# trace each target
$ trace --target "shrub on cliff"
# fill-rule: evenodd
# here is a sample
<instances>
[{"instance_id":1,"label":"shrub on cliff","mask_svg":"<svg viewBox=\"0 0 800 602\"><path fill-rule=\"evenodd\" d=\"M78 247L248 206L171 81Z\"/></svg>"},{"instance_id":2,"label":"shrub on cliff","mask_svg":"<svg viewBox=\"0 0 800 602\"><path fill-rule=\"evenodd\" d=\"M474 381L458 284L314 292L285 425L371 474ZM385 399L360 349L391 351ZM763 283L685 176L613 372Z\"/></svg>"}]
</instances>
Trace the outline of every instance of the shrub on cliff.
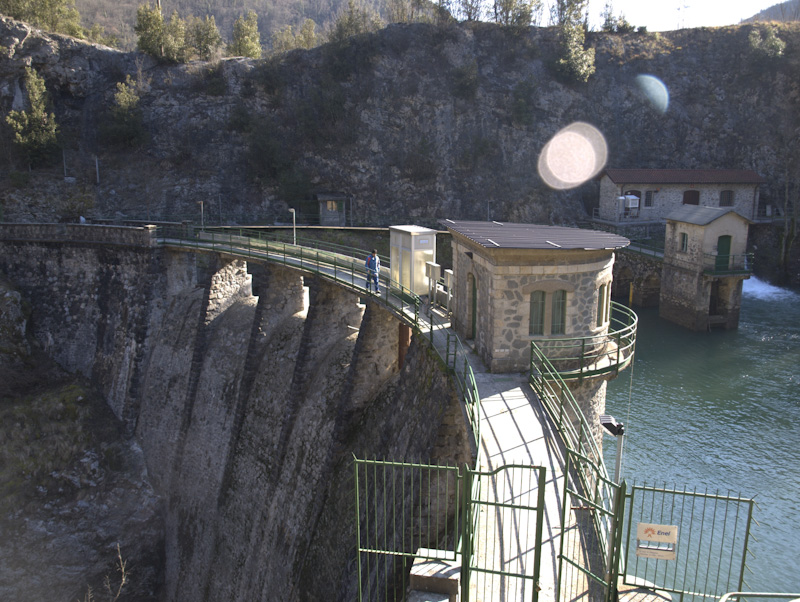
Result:
<instances>
[{"instance_id":1,"label":"shrub on cliff","mask_svg":"<svg viewBox=\"0 0 800 602\"><path fill-rule=\"evenodd\" d=\"M311 19L305 19L298 32L295 34L291 25L288 25L273 34L271 39L272 47L272 52L278 54L288 52L295 49L310 49L316 47L319 43L315 30L317 24Z\"/></svg>"},{"instance_id":2,"label":"shrub on cliff","mask_svg":"<svg viewBox=\"0 0 800 602\"><path fill-rule=\"evenodd\" d=\"M216 24L214 16L207 16L203 19L196 17L189 17L186 36L187 44L200 59L208 61L215 57L219 52L223 45L223 41Z\"/></svg>"},{"instance_id":3,"label":"shrub on cliff","mask_svg":"<svg viewBox=\"0 0 800 602\"><path fill-rule=\"evenodd\" d=\"M748 37L748 41L752 54L758 59L773 59L783 56L787 44L777 36L775 28L771 26L767 26L764 30L763 34L759 29L752 29Z\"/></svg>"},{"instance_id":4,"label":"shrub on cliff","mask_svg":"<svg viewBox=\"0 0 800 602\"><path fill-rule=\"evenodd\" d=\"M42 163L51 158L58 145L57 138L58 126L56 122L54 113L48 111L49 97L46 90L44 79L40 76L31 67L26 67L24 80L28 98L29 109L20 111L12 110L6 117L6 121L14 131L14 143L23 155L27 165L32 166Z\"/></svg>"},{"instance_id":5,"label":"shrub on cliff","mask_svg":"<svg viewBox=\"0 0 800 602\"><path fill-rule=\"evenodd\" d=\"M363 34L376 31L381 28L383 24L378 14L360 2L355 2L355 0L348 0L347 8L342 11L337 18L328 36L329 41L335 44L343 44L350 38Z\"/></svg>"},{"instance_id":6,"label":"shrub on cliff","mask_svg":"<svg viewBox=\"0 0 800 602\"><path fill-rule=\"evenodd\" d=\"M137 48L142 51L164 62L183 62L188 58L189 50L186 40L186 24L174 11L168 22L165 21L159 7L152 7L147 4L138 7L136 23L134 30L138 36Z\"/></svg>"},{"instance_id":7,"label":"shrub on cliff","mask_svg":"<svg viewBox=\"0 0 800 602\"><path fill-rule=\"evenodd\" d=\"M124 147L136 147L144 143L147 137L139 104L142 94L148 89L148 82L140 73L138 79L134 79L128 74L124 82L117 83L117 91L114 95L114 103L110 111L110 119L105 121L101 132L104 140L108 143Z\"/></svg>"}]
</instances>

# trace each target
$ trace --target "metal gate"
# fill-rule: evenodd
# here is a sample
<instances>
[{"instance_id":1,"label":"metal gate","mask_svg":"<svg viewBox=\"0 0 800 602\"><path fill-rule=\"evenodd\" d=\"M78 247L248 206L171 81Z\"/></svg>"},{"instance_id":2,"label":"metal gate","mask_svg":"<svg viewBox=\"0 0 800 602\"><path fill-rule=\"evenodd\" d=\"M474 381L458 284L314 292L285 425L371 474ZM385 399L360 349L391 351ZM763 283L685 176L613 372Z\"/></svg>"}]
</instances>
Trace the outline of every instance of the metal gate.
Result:
<instances>
[{"instance_id":1,"label":"metal gate","mask_svg":"<svg viewBox=\"0 0 800 602\"><path fill-rule=\"evenodd\" d=\"M358 601L404 601L407 593L410 571L415 558L460 564L461 602L537 602L544 504L545 468L522 465L507 465L490 472L480 472L466 468L354 459L358 590Z\"/></svg>"},{"instance_id":2,"label":"metal gate","mask_svg":"<svg viewBox=\"0 0 800 602\"><path fill-rule=\"evenodd\" d=\"M618 485L609 480L602 469L576 452L570 450L567 454L558 577L558 598L561 602L574 601L600 602L614 600L620 587L641 587L668 592L680 601L698 602L703 599L718 598L729 591L742 591L754 508L754 500L736 496L641 485L635 485L629 489L624 480Z\"/></svg>"},{"instance_id":3,"label":"metal gate","mask_svg":"<svg viewBox=\"0 0 800 602\"><path fill-rule=\"evenodd\" d=\"M557 599L563 602L607 602L615 598L617 578L623 529L623 514L626 484L617 485L606 476L605 469L579 453L567 449L561 523L562 527L558 567Z\"/></svg>"},{"instance_id":4,"label":"metal gate","mask_svg":"<svg viewBox=\"0 0 800 602\"><path fill-rule=\"evenodd\" d=\"M462 578L462 600L477 602L513 601L526 602L538 600L545 483L545 468L524 465L507 465L490 472L476 472L471 475L480 486L474 487L469 502L470 514L474 520L474 529L471 533L470 555L466 580Z\"/></svg>"},{"instance_id":5,"label":"metal gate","mask_svg":"<svg viewBox=\"0 0 800 602\"><path fill-rule=\"evenodd\" d=\"M626 585L648 584L659 590L670 592L681 601L708 598L718 598L727 592L743 590L747 554L753 520L754 500L731 495L634 485L631 489L626 510L626 531L625 538L627 553L624 569L620 571ZM668 537L659 537L658 532L667 533L673 528L676 532ZM664 526L660 530L652 525Z\"/></svg>"}]
</instances>

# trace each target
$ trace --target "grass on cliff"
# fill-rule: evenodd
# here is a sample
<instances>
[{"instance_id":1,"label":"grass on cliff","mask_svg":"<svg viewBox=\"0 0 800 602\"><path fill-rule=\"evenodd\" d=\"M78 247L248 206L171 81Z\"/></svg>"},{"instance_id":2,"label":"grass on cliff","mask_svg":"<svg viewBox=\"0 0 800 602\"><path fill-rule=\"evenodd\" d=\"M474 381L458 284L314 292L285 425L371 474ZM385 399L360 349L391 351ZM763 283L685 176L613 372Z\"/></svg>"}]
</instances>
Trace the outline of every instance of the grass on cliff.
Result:
<instances>
[{"instance_id":1,"label":"grass on cliff","mask_svg":"<svg viewBox=\"0 0 800 602\"><path fill-rule=\"evenodd\" d=\"M92 390L79 383L63 382L44 387L32 395L0 398L0 516L41 497L71 494L91 482L98 469L118 463L117 452L110 446L99 452L95 449L98 437L104 434L110 412Z\"/></svg>"}]
</instances>

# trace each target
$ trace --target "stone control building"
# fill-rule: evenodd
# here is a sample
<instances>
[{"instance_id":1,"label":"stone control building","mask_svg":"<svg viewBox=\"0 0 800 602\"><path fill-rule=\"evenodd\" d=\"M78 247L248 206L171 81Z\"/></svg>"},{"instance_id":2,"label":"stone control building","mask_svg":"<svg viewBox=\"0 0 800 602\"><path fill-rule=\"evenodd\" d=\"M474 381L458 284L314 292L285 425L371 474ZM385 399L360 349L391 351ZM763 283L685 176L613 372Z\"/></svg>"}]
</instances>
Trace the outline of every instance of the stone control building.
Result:
<instances>
[{"instance_id":1,"label":"stone control building","mask_svg":"<svg viewBox=\"0 0 800 602\"><path fill-rule=\"evenodd\" d=\"M751 170L721 169L622 169L608 168L600 175L599 208L595 210L594 221L599 224L627 229L662 224L669 214L683 206L694 206L732 209L754 222L760 217L771 219L773 206L760 206L759 186L765 181L758 174Z\"/></svg>"},{"instance_id":2,"label":"stone control building","mask_svg":"<svg viewBox=\"0 0 800 602\"><path fill-rule=\"evenodd\" d=\"M659 311L661 317L693 330L706 330L714 326L732 329L738 328L743 280L749 278L752 262L746 251L749 221L731 208L690 207L685 206L668 215L667 222Z\"/></svg>"},{"instance_id":3,"label":"stone control building","mask_svg":"<svg viewBox=\"0 0 800 602\"><path fill-rule=\"evenodd\" d=\"M492 372L524 372L530 368L530 341L537 338L542 339L596 336L607 333L610 322L610 296L614 251L627 245L629 240L612 233L563 227L522 224L446 220L442 222L452 234L454 282L453 301L453 325L459 335L474 342L475 349Z\"/></svg>"}]
</instances>

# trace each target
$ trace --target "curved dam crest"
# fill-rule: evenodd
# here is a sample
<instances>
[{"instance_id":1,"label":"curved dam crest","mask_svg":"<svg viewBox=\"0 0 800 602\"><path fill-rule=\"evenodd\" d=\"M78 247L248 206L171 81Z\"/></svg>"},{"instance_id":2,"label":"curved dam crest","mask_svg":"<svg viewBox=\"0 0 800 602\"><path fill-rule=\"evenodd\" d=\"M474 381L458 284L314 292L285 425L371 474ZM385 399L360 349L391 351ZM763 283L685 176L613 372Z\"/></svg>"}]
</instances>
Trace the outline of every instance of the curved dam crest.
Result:
<instances>
[{"instance_id":1,"label":"curved dam crest","mask_svg":"<svg viewBox=\"0 0 800 602\"><path fill-rule=\"evenodd\" d=\"M0 270L32 304L31 326L36 339L67 369L89 376L140 445L154 489L163 498L164 551L164 584L156 599L173 601L238 599L259 600L353 600L355 587L352 456L452 463L467 462L470 452L459 401L449 378L426 343L413 336L402 368L399 363L400 323L377 303L360 304L356 295L322 279L276 265L247 263L215 254L176 252L155 246L147 229L114 229L115 246L92 240L63 240L63 226L2 227Z\"/></svg>"}]
</instances>

